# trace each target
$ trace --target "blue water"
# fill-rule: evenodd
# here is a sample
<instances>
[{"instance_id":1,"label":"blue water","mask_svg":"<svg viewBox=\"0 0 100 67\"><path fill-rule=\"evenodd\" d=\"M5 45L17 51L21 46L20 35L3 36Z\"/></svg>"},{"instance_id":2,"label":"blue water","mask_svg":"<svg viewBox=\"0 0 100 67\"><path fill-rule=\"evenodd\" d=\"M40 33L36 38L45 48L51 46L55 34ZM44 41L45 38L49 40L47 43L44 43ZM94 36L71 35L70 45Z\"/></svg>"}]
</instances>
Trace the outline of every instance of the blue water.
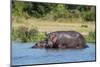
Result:
<instances>
[{"instance_id":1,"label":"blue water","mask_svg":"<svg viewBox=\"0 0 100 67\"><path fill-rule=\"evenodd\" d=\"M86 61L93 61L97 60L94 58L96 57L95 54L95 43L88 43L86 44L90 47L83 49L75 49L77 50L73 49L74 50L68 49L63 49L65 50L59 49L60 50L54 49L44 49L36 48L32 49L31 47L35 44L33 43L21 43L13 42L12 45L12 65L25 65L29 64L27 65L32 64L41 64L52 63L56 63L67 62L65 63L69 62L73 62Z\"/></svg>"}]
</instances>

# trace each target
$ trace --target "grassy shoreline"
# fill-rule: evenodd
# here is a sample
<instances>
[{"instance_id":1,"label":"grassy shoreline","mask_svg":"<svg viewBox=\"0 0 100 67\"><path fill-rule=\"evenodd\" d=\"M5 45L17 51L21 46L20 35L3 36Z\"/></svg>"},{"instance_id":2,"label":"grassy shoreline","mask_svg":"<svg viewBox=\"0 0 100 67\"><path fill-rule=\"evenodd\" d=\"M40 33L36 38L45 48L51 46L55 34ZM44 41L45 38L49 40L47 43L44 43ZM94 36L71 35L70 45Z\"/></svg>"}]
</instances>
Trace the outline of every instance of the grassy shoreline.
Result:
<instances>
[{"instance_id":1,"label":"grassy shoreline","mask_svg":"<svg viewBox=\"0 0 100 67\"><path fill-rule=\"evenodd\" d=\"M25 19L24 17L20 18L16 17L17 18L13 18L12 21L12 40L16 41L25 42L31 42L35 41L37 42L42 40L47 37L45 35L46 32L60 31L64 30L62 31L67 31L71 30L79 32L85 37L87 43L88 42L95 42L95 31L94 33L95 29L95 22L91 22L81 21L77 19L74 19L74 17L71 21L70 19L68 20L60 19L56 21L50 20L44 20L40 18L40 19L33 18Z\"/></svg>"},{"instance_id":2,"label":"grassy shoreline","mask_svg":"<svg viewBox=\"0 0 100 67\"><path fill-rule=\"evenodd\" d=\"M32 32L31 31L20 31L19 30L12 33L12 40L14 40L14 41L18 41L18 42L38 42L44 40L45 38L47 38L45 32L37 32L36 30L34 35L34 33L32 34ZM86 42L89 42L89 43L95 43L96 41L95 41L95 32L90 32L88 35L83 35L86 41ZM23 30L25 30L24 28ZM29 34L30 32L31 34ZM26 32L28 32L26 33ZM21 30L21 29L20 29ZM34 30L33 31L34 31Z\"/></svg>"}]
</instances>

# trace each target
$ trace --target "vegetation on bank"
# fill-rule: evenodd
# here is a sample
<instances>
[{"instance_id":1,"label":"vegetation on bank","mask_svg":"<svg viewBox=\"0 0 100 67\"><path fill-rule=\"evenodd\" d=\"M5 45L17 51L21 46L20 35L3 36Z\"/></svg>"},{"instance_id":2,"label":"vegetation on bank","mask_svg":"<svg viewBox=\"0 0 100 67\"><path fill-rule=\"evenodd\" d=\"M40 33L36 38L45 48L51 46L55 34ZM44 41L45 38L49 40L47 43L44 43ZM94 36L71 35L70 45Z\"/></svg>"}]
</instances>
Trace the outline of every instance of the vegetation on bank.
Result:
<instances>
[{"instance_id":1,"label":"vegetation on bank","mask_svg":"<svg viewBox=\"0 0 100 67\"><path fill-rule=\"evenodd\" d=\"M96 41L96 32L89 32L89 34L85 36L84 35L86 42L88 42L95 43Z\"/></svg>"},{"instance_id":2,"label":"vegetation on bank","mask_svg":"<svg viewBox=\"0 0 100 67\"><path fill-rule=\"evenodd\" d=\"M13 34L12 32L12 40L22 42L37 42L45 40L46 37L47 39L47 34L46 36L45 32L39 32L34 29L33 29L29 31L28 30L24 28L23 31L21 28L17 30L14 30ZM97 41L95 41L96 35L95 37L95 32L89 32L89 34L88 35L84 35L86 42L93 42L93 43Z\"/></svg>"},{"instance_id":3,"label":"vegetation on bank","mask_svg":"<svg viewBox=\"0 0 100 67\"><path fill-rule=\"evenodd\" d=\"M46 32L61 31L61 30L65 31L72 30L80 32L85 38L87 42L95 42L95 19L96 21L95 17L96 13L95 12L95 6L91 6L75 5L62 4L44 3L29 2L13 1L12 2L12 32L11 30L12 34L11 33L12 40L23 42L36 42L44 40L46 38L46 34L45 34Z\"/></svg>"},{"instance_id":4,"label":"vegetation on bank","mask_svg":"<svg viewBox=\"0 0 100 67\"><path fill-rule=\"evenodd\" d=\"M97 20L95 18L96 13L94 12L96 11L95 8L96 10L95 6L90 6L86 5L88 6L82 5L74 5L70 4L72 5L68 4L63 4L57 3L53 4L55 3L49 3L35 2L27 2L23 1L25 2L21 1L17 1L13 0L12 3L12 14L13 16L17 16L22 17L22 16L26 18L27 19L31 17L40 18L42 18L42 20L49 20L47 19L51 20L55 20L55 21L61 18L62 19L68 19L66 20L73 18L71 19L76 18L77 18L84 21L93 21Z\"/></svg>"},{"instance_id":5,"label":"vegetation on bank","mask_svg":"<svg viewBox=\"0 0 100 67\"><path fill-rule=\"evenodd\" d=\"M41 22L37 23L39 22L33 24L32 26L31 22L27 23L23 21L25 23L16 23L15 21L14 26L12 23L12 40L23 42L36 42L44 40L46 37L47 39L47 35L44 33L49 32L58 31L62 30L61 29L65 31L72 30L80 32L85 38L86 41L89 42L95 42L95 36L96 38L95 33L97 32L94 32L95 26L94 24L90 25L92 24L85 24L87 23L83 24L85 23L81 24L83 23L79 24L81 23L76 23L76 25L73 25L73 23L66 23L69 25L65 25L65 23L63 24L62 22L60 26L60 24L58 25L57 23L59 22L50 24L50 22L45 22L43 25L43 22L39 23ZM41 27L46 27L44 29ZM64 27L64 28L61 27L65 26ZM49 27L48 25L49 23ZM59 29L60 27L60 30Z\"/></svg>"},{"instance_id":6,"label":"vegetation on bank","mask_svg":"<svg viewBox=\"0 0 100 67\"><path fill-rule=\"evenodd\" d=\"M14 30L14 29L13 27L12 34L12 40L18 41L21 42L32 42L43 41L46 37L44 33L40 32L35 28L29 29L28 27L22 26L20 27L19 28Z\"/></svg>"}]
</instances>

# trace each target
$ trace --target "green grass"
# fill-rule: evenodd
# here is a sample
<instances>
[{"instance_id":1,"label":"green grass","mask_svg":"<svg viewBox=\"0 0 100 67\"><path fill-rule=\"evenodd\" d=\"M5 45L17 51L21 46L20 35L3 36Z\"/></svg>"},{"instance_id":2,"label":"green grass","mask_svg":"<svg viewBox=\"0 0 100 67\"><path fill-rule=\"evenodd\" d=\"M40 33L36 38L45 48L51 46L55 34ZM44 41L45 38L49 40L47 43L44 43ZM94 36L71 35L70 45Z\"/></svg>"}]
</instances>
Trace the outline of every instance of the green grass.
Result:
<instances>
[{"instance_id":1,"label":"green grass","mask_svg":"<svg viewBox=\"0 0 100 67\"><path fill-rule=\"evenodd\" d=\"M89 34L85 36L84 36L87 42L96 42L96 32L89 32Z\"/></svg>"}]
</instances>

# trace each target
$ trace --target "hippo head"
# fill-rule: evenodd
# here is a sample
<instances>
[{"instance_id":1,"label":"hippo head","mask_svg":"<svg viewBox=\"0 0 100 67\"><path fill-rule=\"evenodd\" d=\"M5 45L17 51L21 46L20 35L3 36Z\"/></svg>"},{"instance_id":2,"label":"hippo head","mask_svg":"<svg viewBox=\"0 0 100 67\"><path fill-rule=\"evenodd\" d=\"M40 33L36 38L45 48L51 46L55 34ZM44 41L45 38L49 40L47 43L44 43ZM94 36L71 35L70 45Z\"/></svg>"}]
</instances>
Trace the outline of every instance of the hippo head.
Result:
<instances>
[{"instance_id":1,"label":"hippo head","mask_svg":"<svg viewBox=\"0 0 100 67\"><path fill-rule=\"evenodd\" d=\"M51 48L50 44L49 46L48 43L46 41L42 41L37 43L33 46L31 47L33 48Z\"/></svg>"}]
</instances>

